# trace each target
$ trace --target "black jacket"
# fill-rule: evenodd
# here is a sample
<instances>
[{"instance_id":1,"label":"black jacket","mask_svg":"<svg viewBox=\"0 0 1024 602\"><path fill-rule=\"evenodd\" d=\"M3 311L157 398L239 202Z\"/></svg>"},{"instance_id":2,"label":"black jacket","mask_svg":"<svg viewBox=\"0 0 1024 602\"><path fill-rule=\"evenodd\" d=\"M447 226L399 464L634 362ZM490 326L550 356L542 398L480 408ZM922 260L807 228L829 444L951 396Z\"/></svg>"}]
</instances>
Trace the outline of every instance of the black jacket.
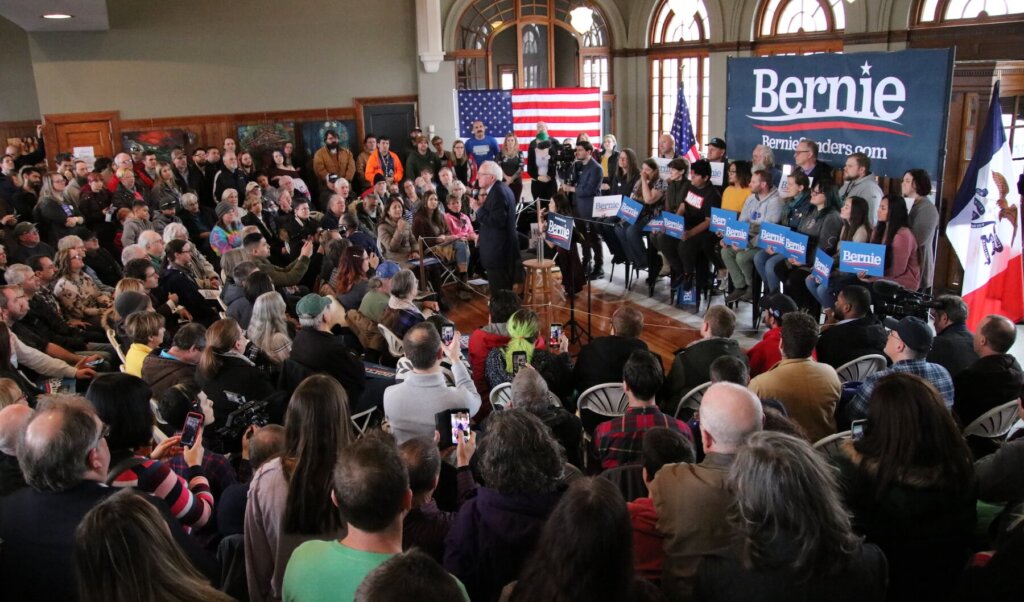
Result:
<instances>
[{"instance_id":1,"label":"black jacket","mask_svg":"<svg viewBox=\"0 0 1024 602\"><path fill-rule=\"evenodd\" d=\"M596 338L580 349L573 371L574 380L577 390L581 392L598 384L622 382L622 370L631 353L637 350L648 350L648 345L640 339L613 335Z\"/></svg>"},{"instance_id":2,"label":"black jacket","mask_svg":"<svg viewBox=\"0 0 1024 602\"><path fill-rule=\"evenodd\" d=\"M987 411L1007 402L1017 400L1024 392L1024 370L1014 357L1008 354L998 354L978 359L975 363L958 373L953 382L955 391L954 410L964 427Z\"/></svg>"},{"instance_id":3,"label":"black jacket","mask_svg":"<svg viewBox=\"0 0 1024 602\"><path fill-rule=\"evenodd\" d=\"M827 364L837 368L850 361L865 355L876 354L883 354L887 338L886 330L874 315L870 314L846 323L833 325L823 331L818 341L816 349L818 362Z\"/></svg>"},{"instance_id":4,"label":"black jacket","mask_svg":"<svg viewBox=\"0 0 1024 602\"><path fill-rule=\"evenodd\" d=\"M70 326L64 318L56 313L51 306L34 296L29 302L29 310L23 319L15 323L15 328L27 328L48 341L54 343L72 351L85 351L87 341L81 332Z\"/></svg>"},{"instance_id":5,"label":"black jacket","mask_svg":"<svg viewBox=\"0 0 1024 602\"><path fill-rule=\"evenodd\" d=\"M956 324L948 327L934 338L932 348L927 357L927 361L941 365L954 377L960 372L977 361L979 357L974 349L973 336L964 324Z\"/></svg>"},{"instance_id":6,"label":"black jacket","mask_svg":"<svg viewBox=\"0 0 1024 602\"><path fill-rule=\"evenodd\" d=\"M248 180L244 172L240 168L232 171L225 167L216 174L213 181L213 196L214 204L219 203L222 198L222 195L227 189L232 188L238 192L239 204L245 199L245 188Z\"/></svg>"},{"instance_id":7,"label":"black jacket","mask_svg":"<svg viewBox=\"0 0 1024 602\"><path fill-rule=\"evenodd\" d=\"M123 277L123 273L120 265L109 252L105 248L100 248L94 251L87 251L85 259L86 265L95 271L101 282L109 286L115 286Z\"/></svg>"},{"instance_id":8,"label":"black jacket","mask_svg":"<svg viewBox=\"0 0 1024 602\"><path fill-rule=\"evenodd\" d=\"M213 403L215 420L204 432L212 433L224 425L229 414L239 407L228 399L224 392L231 392L244 397L248 401L268 399L277 391L264 373L250 362L234 355L219 355L222 365L212 379L206 379L197 370L197 382ZM207 445L207 448L220 453L237 452L241 450L241 441L239 440L221 441L217 447ZM204 444L206 438L204 433Z\"/></svg>"},{"instance_id":9,"label":"black jacket","mask_svg":"<svg viewBox=\"0 0 1024 602\"><path fill-rule=\"evenodd\" d=\"M714 337L696 342L677 353L665 382L662 408L667 413L673 413L682 397L695 387L710 381L710 366L713 361L725 355L731 355L748 364L748 358L735 339Z\"/></svg>"},{"instance_id":10,"label":"black jacket","mask_svg":"<svg viewBox=\"0 0 1024 602\"><path fill-rule=\"evenodd\" d=\"M185 271L174 266L169 266L160 279L161 287L168 293L178 294L178 303L184 306L192 316L193 320L208 326L218 319L218 314L210 303L203 297L197 284L191 275Z\"/></svg>"},{"instance_id":11,"label":"black jacket","mask_svg":"<svg viewBox=\"0 0 1024 602\"><path fill-rule=\"evenodd\" d=\"M345 343L345 338L310 328L302 328L295 337L289 359L314 372L324 373L334 377L346 391L351 409L359 406L359 401L365 385L365 369L362 362Z\"/></svg>"}]
</instances>

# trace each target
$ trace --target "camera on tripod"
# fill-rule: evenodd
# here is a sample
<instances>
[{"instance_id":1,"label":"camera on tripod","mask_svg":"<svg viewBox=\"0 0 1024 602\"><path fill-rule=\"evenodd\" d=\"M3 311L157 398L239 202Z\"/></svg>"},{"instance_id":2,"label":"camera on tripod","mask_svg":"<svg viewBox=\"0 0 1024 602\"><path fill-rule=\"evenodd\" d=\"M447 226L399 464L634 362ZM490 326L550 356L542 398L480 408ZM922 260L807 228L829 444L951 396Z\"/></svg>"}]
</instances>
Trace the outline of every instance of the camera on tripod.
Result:
<instances>
[{"instance_id":1,"label":"camera on tripod","mask_svg":"<svg viewBox=\"0 0 1024 602\"><path fill-rule=\"evenodd\" d=\"M270 421L267 400L257 400L247 401L245 397L225 390L225 397L229 401L239 406L227 416L224 425L217 430L217 435L225 441L239 440L251 424L259 427L266 426Z\"/></svg>"},{"instance_id":2,"label":"camera on tripod","mask_svg":"<svg viewBox=\"0 0 1024 602\"><path fill-rule=\"evenodd\" d=\"M908 290L894 282L886 280L879 280L874 283L873 288L875 295L875 312L881 321L888 317L899 319L909 316L917 317L927 323L929 315L929 310L941 307L941 303L936 301L932 295Z\"/></svg>"}]
</instances>

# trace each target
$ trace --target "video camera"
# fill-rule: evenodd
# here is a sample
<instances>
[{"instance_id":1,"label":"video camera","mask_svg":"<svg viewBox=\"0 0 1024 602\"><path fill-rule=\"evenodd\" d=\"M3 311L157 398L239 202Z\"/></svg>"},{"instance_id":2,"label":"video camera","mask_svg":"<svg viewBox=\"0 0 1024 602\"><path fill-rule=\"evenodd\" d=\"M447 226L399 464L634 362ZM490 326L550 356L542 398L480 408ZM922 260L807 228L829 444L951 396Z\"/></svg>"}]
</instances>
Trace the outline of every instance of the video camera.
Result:
<instances>
[{"instance_id":1,"label":"video camera","mask_svg":"<svg viewBox=\"0 0 1024 602\"><path fill-rule=\"evenodd\" d=\"M874 283L873 288L875 295L875 313L881 321L886 317L892 317L898 320L907 316L916 316L927 323L929 316L929 310L941 307L941 303L936 301L933 296L923 293L908 290L894 282L886 280L879 280Z\"/></svg>"},{"instance_id":2,"label":"video camera","mask_svg":"<svg viewBox=\"0 0 1024 602\"><path fill-rule=\"evenodd\" d=\"M259 400L247 401L245 397L225 390L225 397L231 402L240 406L228 415L223 426L217 430L217 435L226 441L240 440L245 431L252 425L261 427L267 425L270 421L267 400Z\"/></svg>"}]
</instances>

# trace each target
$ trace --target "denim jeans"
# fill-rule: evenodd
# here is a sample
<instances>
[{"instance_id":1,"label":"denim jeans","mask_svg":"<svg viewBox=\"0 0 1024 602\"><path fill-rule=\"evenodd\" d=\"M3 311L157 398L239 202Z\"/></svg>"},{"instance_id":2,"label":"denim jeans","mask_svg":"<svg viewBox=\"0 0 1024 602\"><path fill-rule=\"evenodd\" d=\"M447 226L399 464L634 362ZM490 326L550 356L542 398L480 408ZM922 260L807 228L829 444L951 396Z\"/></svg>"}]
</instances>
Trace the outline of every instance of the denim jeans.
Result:
<instances>
[{"instance_id":1,"label":"denim jeans","mask_svg":"<svg viewBox=\"0 0 1024 602\"><path fill-rule=\"evenodd\" d=\"M828 284L819 284L816 280L815 274L811 274L805 279L806 287L813 297L814 296L823 309L832 309L834 306L834 300Z\"/></svg>"},{"instance_id":2,"label":"denim jeans","mask_svg":"<svg viewBox=\"0 0 1024 602\"><path fill-rule=\"evenodd\" d=\"M781 283L779 278L775 272L775 267L786 260L786 256L782 253L777 253L773 255L769 255L766 251L762 250L755 256L754 261L755 268L762 279L768 286L769 293L775 293L780 291L781 287Z\"/></svg>"}]
</instances>

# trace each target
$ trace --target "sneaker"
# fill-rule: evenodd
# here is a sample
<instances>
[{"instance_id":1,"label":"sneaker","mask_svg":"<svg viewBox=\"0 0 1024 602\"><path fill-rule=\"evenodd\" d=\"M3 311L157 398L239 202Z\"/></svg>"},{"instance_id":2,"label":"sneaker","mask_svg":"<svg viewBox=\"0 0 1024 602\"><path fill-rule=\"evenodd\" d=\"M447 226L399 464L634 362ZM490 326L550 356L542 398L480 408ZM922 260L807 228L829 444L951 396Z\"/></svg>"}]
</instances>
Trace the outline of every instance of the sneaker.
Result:
<instances>
[{"instance_id":1,"label":"sneaker","mask_svg":"<svg viewBox=\"0 0 1024 602\"><path fill-rule=\"evenodd\" d=\"M748 295L750 290L746 287L735 289L730 293L726 296L725 303L733 303L739 301L744 295Z\"/></svg>"}]
</instances>

